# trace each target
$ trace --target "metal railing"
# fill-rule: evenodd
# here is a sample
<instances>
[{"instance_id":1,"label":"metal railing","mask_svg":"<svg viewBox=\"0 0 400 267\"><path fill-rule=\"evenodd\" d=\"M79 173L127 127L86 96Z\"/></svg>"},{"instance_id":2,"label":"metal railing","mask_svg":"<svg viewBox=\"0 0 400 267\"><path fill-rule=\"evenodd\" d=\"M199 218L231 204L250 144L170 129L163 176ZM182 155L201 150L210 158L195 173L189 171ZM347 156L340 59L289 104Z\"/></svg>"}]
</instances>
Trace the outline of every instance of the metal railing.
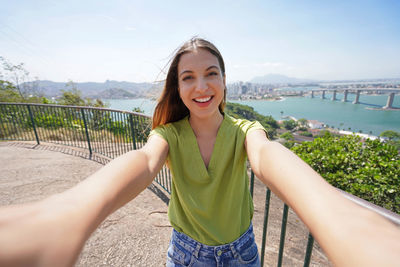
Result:
<instances>
[{"instance_id":1,"label":"metal railing","mask_svg":"<svg viewBox=\"0 0 400 267\"><path fill-rule=\"evenodd\" d=\"M95 155L102 156L110 160L131 150L141 148L145 143L151 128L151 117L139 113L100 108L18 103L0 103L0 140L27 141L43 142L59 144L87 150L91 159ZM381 214L394 223L400 226L400 216L396 214L345 192L341 191L345 197L356 203ZM261 255L262 266L264 266L264 261L271 195L271 191L267 187L265 198ZM282 266L289 207L284 203L281 225L277 266ZM165 165L154 180L169 194L171 193L171 176L168 169ZM311 259L314 241L312 235L308 233L308 237L303 266L309 266ZM251 171L250 190L252 197L254 193L254 173Z\"/></svg>"},{"instance_id":2,"label":"metal railing","mask_svg":"<svg viewBox=\"0 0 400 267\"><path fill-rule=\"evenodd\" d=\"M146 142L151 129L151 117L139 113L92 107L68 106L37 104L15 103L0 103L0 140L21 141L35 141L38 145L42 142L51 143L68 146L81 149L88 151L90 159L102 159L97 161L104 163L121 155L131 150L141 148ZM155 179L158 184L168 193L171 191L169 170L164 166Z\"/></svg>"}]
</instances>

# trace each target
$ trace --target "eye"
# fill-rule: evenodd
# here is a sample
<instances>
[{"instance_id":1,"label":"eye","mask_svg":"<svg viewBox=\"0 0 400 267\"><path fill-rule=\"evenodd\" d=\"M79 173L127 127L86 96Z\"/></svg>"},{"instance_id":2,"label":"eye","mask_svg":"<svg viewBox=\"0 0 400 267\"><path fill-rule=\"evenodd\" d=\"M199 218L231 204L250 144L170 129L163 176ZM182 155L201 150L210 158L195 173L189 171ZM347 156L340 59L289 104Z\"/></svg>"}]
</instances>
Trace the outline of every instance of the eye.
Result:
<instances>
[{"instance_id":1,"label":"eye","mask_svg":"<svg viewBox=\"0 0 400 267\"><path fill-rule=\"evenodd\" d=\"M214 71L213 71L208 74L209 76L218 75L218 73Z\"/></svg>"},{"instance_id":2,"label":"eye","mask_svg":"<svg viewBox=\"0 0 400 267\"><path fill-rule=\"evenodd\" d=\"M182 78L184 79L181 80L186 81L194 78L192 77L194 76L189 75Z\"/></svg>"}]
</instances>

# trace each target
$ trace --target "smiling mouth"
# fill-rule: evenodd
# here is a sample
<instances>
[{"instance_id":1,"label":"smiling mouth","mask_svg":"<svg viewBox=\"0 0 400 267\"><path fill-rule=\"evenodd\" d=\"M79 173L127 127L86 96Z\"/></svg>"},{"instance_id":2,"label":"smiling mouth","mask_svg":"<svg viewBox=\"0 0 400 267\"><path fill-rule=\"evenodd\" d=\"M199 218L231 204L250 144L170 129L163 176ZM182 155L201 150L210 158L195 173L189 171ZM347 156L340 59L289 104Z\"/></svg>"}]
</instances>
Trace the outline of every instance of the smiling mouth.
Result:
<instances>
[{"instance_id":1,"label":"smiling mouth","mask_svg":"<svg viewBox=\"0 0 400 267\"><path fill-rule=\"evenodd\" d=\"M209 101L214 97L212 96L207 96L209 97L196 98L192 100L198 103L205 103Z\"/></svg>"}]
</instances>

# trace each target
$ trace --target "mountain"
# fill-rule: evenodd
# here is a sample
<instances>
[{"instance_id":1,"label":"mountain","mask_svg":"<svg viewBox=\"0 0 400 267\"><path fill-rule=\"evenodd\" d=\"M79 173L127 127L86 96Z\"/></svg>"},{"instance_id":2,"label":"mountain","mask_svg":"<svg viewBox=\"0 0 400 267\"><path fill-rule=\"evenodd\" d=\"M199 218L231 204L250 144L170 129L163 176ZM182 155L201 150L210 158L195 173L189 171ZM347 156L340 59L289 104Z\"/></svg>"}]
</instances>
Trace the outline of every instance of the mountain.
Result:
<instances>
[{"instance_id":1,"label":"mountain","mask_svg":"<svg viewBox=\"0 0 400 267\"><path fill-rule=\"evenodd\" d=\"M267 84L287 84L306 83L315 82L315 80L307 79L302 79L290 77L284 75L278 74L266 74L268 75L254 77L250 82L252 83Z\"/></svg>"},{"instance_id":2,"label":"mountain","mask_svg":"<svg viewBox=\"0 0 400 267\"><path fill-rule=\"evenodd\" d=\"M81 91L83 97L100 98L117 98L121 95L123 99L124 98L145 97L148 93L148 90L154 88L154 83L139 83L107 80L103 83L94 82L74 83L77 89ZM46 97L56 97L61 95L63 90L68 90L72 87L67 85L67 83L61 82L56 82L45 80L40 80L38 81L26 83L33 86Z\"/></svg>"},{"instance_id":3,"label":"mountain","mask_svg":"<svg viewBox=\"0 0 400 267\"><path fill-rule=\"evenodd\" d=\"M91 98L108 99L118 99L129 98L133 98L137 97L137 94L136 94L129 92L126 90L118 88L110 88L93 95L88 96Z\"/></svg>"}]
</instances>

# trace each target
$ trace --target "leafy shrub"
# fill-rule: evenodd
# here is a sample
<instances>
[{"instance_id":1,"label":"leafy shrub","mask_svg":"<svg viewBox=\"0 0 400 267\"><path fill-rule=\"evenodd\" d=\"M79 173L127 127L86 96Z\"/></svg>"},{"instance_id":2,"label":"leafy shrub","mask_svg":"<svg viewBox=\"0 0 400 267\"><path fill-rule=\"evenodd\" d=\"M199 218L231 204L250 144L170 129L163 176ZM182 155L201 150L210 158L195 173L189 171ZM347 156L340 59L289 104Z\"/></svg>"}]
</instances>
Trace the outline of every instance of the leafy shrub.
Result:
<instances>
[{"instance_id":1,"label":"leafy shrub","mask_svg":"<svg viewBox=\"0 0 400 267\"><path fill-rule=\"evenodd\" d=\"M380 136L388 138L390 140L399 140L400 138L400 133L395 131L389 130L385 130L387 131L383 131L380 135Z\"/></svg>"},{"instance_id":2,"label":"leafy shrub","mask_svg":"<svg viewBox=\"0 0 400 267\"><path fill-rule=\"evenodd\" d=\"M384 141L387 143L393 146L395 146L400 152L400 132L392 131L393 130L388 130L381 133L380 136L383 137L387 138L388 140Z\"/></svg>"},{"instance_id":3,"label":"leafy shrub","mask_svg":"<svg viewBox=\"0 0 400 267\"><path fill-rule=\"evenodd\" d=\"M293 134L289 132L286 132L282 134L281 133L280 138L282 138L286 140L294 140L294 138Z\"/></svg>"},{"instance_id":4,"label":"leafy shrub","mask_svg":"<svg viewBox=\"0 0 400 267\"><path fill-rule=\"evenodd\" d=\"M293 130L296 126L297 128L297 122L293 120L286 120L282 122L283 125L285 129L289 130Z\"/></svg>"},{"instance_id":5,"label":"leafy shrub","mask_svg":"<svg viewBox=\"0 0 400 267\"><path fill-rule=\"evenodd\" d=\"M266 116L262 115L255 111L254 111L253 107L252 107L245 105L235 103L231 103L229 101L226 105L225 110L226 113L235 118L240 118L250 120L256 120L260 122L267 131L270 138L274 138L276 134L276 129L280 128L276 120L271 117L273 116Z\"/></svg>"},{"instance_id":6,"label":"leafy shrub","mask_svg":"<svg viewBox=\"0 0 400 267\"><path fill-rule=\"evenodd\" d=\"M289 140L284 143L283 144L286 148L291 149L295 144L295 142L291 140Z\"/></svg>"},{"instance_id":7,"label":"leafy shrub","mask_svg":"<svg viewBox=\"0 0 400 267\"><path fill-rule=\"evenodd\" d=\"M312 133L311 133L307 131L303 132L298 133L302 136L311 137L313 137Z\"/></svg>"},{"instance_id":8,"label":"leafy shrub","mask_svg":"<svg viewBox=\"0 0 400 267\"><path fill-rule=\"evenodd\" d=\"M361 141L361 138L357 136L349 136L337 137L326 133L323 137L317 138L312 142L304 142L291 149L332 185L343 190L389 210L400 213L400 156L396 148L378 140L369 140Z\"/></svg>"},{"instance_id":9,"label":"leafy shrub","mask_svg":"<svg viewBox=\"0 0 400 267\"><path fill-rule=\"evenodd\" d=\"M40 115L36 115L34 119L35 125L36 127L53 128L57 128L64 127L66 124L66 119L56 114L38 114ZM29 125L31 125L31 123L29 120Z\"/></svg>"}]
</instances>

